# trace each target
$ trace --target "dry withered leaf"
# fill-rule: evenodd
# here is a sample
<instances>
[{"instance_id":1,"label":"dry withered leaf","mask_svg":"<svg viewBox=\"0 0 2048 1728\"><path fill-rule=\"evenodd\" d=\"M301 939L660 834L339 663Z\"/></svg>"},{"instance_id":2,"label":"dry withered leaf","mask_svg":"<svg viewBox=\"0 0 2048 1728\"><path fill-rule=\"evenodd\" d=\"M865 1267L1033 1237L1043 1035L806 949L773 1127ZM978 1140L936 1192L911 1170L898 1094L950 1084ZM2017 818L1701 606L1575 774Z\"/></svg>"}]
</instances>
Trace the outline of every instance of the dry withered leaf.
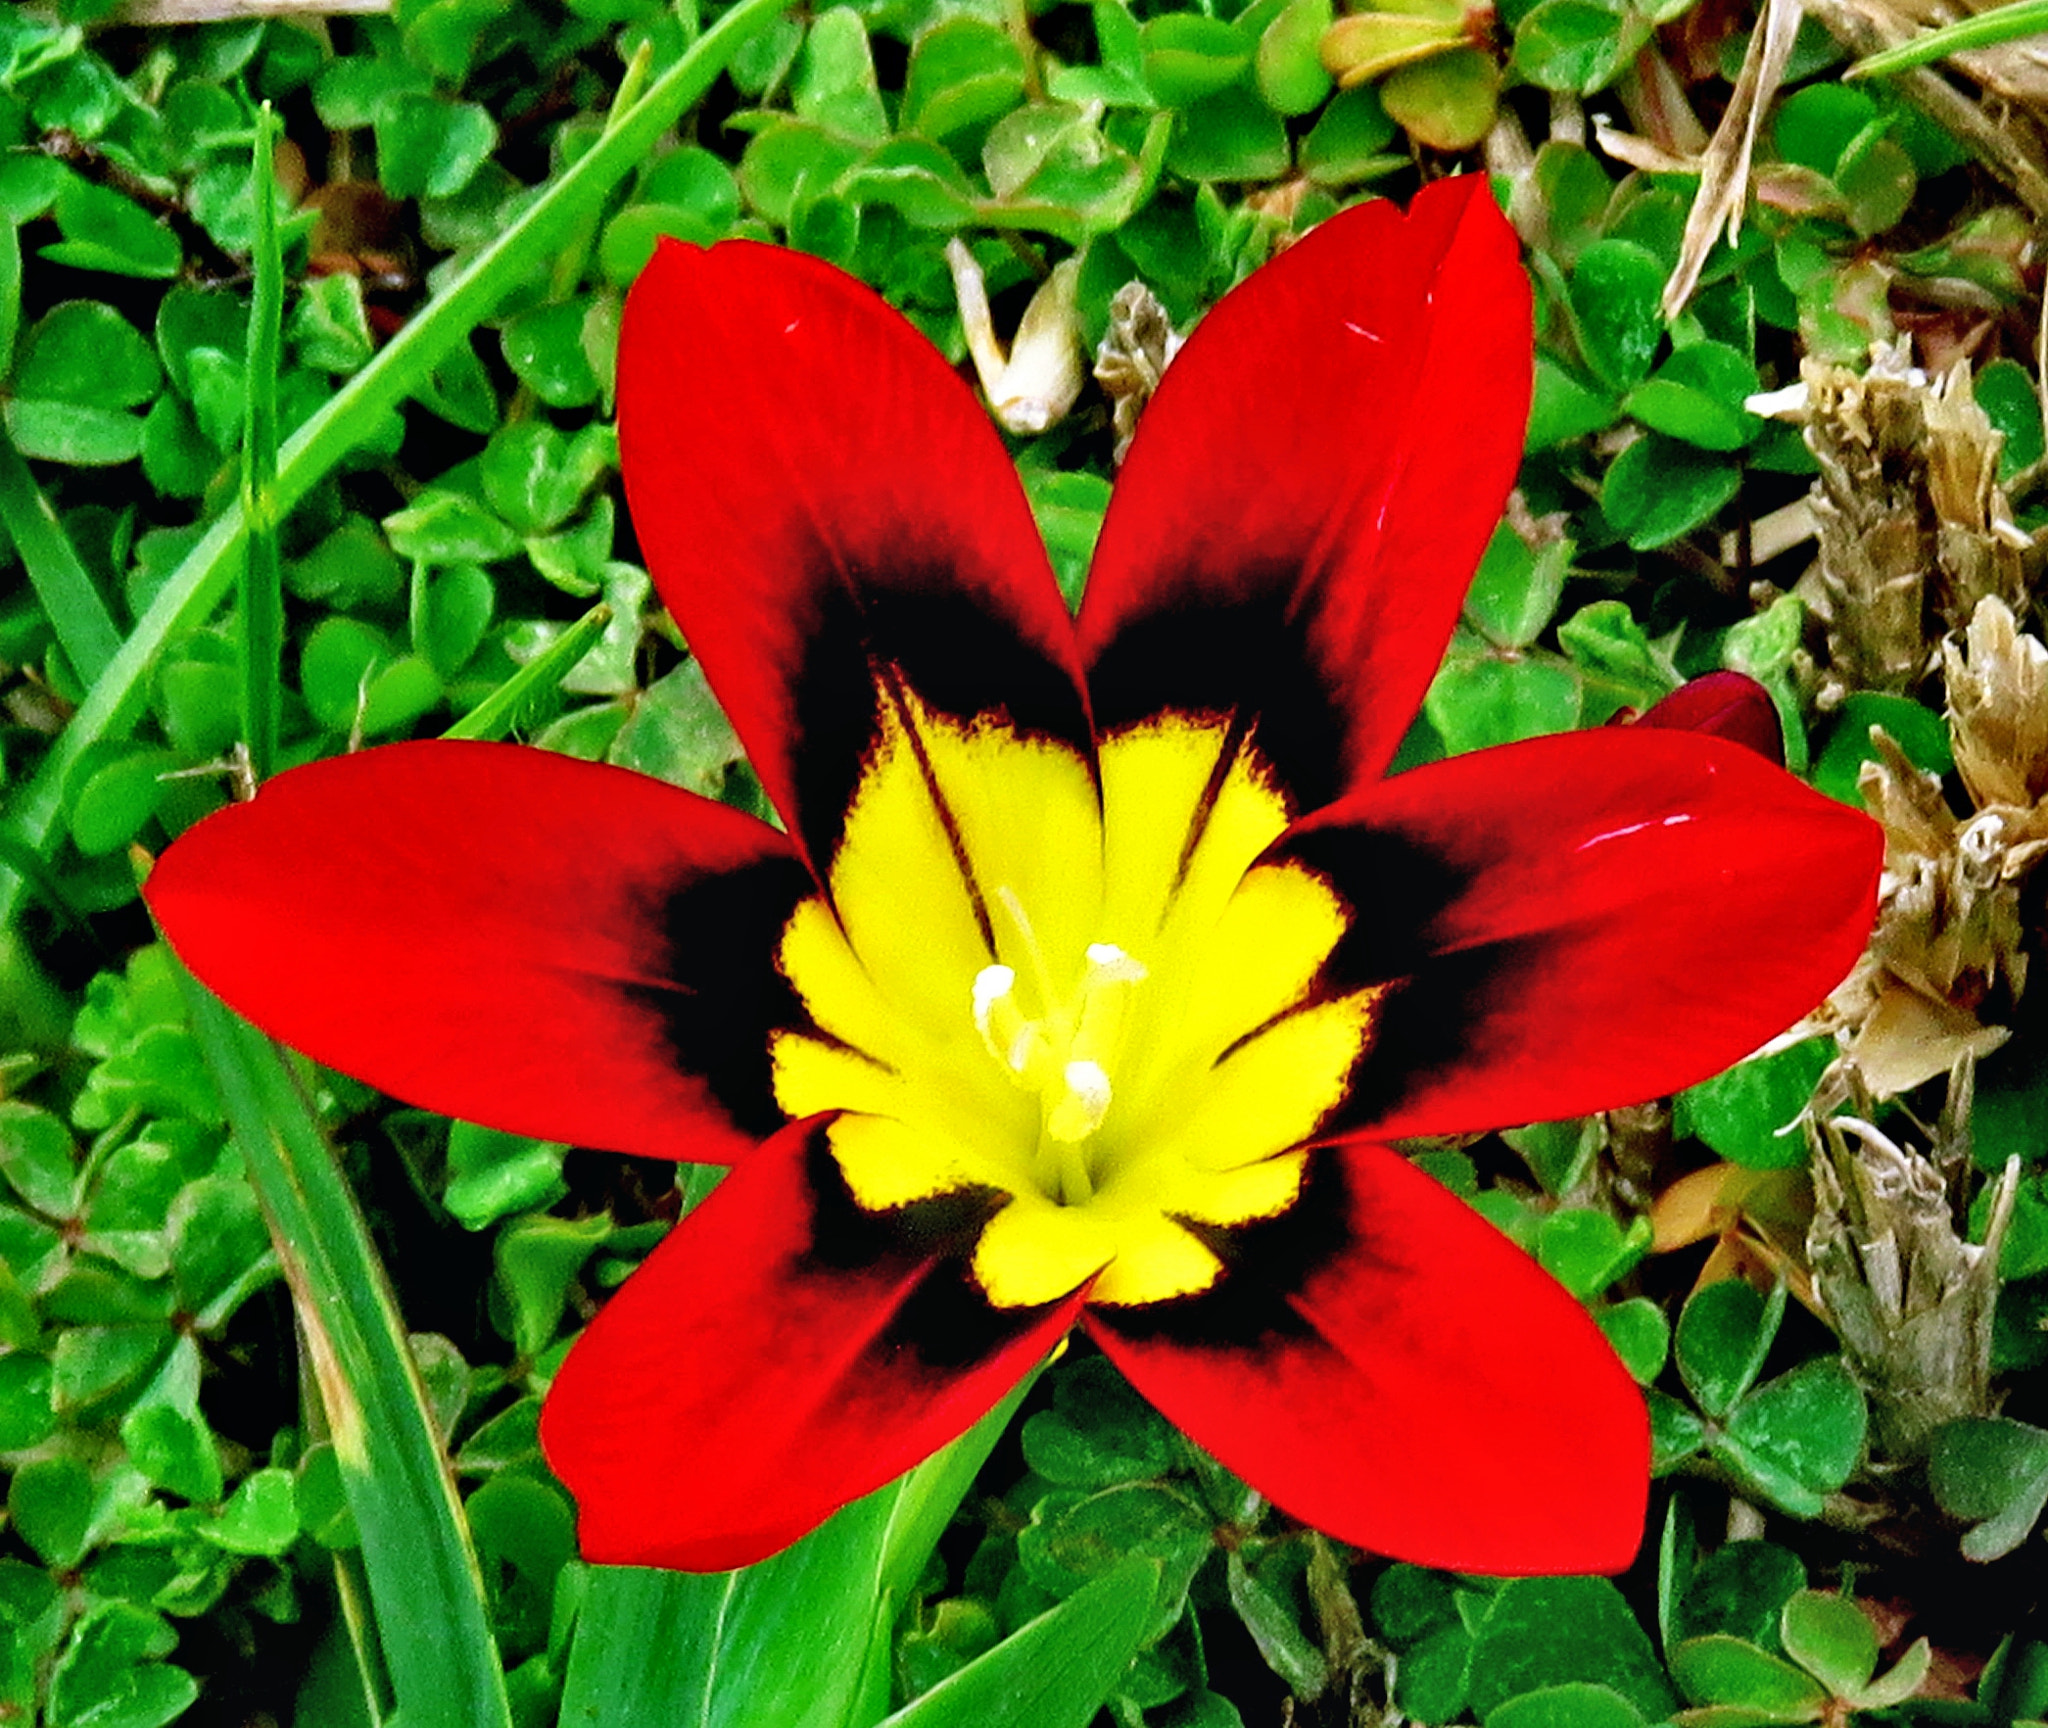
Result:
<instances>
[{"instance_id":1,"label":"dry withered leaf","mask_svg":"<svg viewBox=\"0 0 2048 1728\"><path fill-rule=\"evenodd\" d=\"M1004 429L1014 434L1038 435L1060 422L1072 408L1083 385L1077 304L1079 262L1071 258L1054 267L1035 291L1022 316L1013 343L1006 349L995 333L983 273L962 241L949 240L945 255L953 280L968 349L992 412Z\"/></svg>"},{"instance_id":2,"label":"dry withered leaf","mask_svg":"<svg viewBox=\"0 0 2048 1728\"><path fill-rule=\"evenodd\" d=\"M1998 1047L2009 1034L1999 1020L2025 990L2035 932L2024 914L2024 885L2048 852L2048 646L2020 632L2010 609L1999 599L1978 602L1963 640L1942 645L1953 755L1974 809L1964 816L1950 809L1939 777L1917 769L1881 731L1874 734L1880 758L1865 765L1859 785L1865 803L1887 832L1887 857L1872 940L1854 971L1803 1028L1840 1037L1858 1083L1879 1099L1898 1094Z\"/></svg>"},{"instance_id":3,"label":"dry withered leaf","mask_svg":"<svg viewBox=\"0 0 2048 1728\"><path fill-rule=\"evenodd\" d=\"M1120 466L1135 432L1138 417L1183 341L1161 302L1145 284L1134 281L1119 289L1111 301L1108 329L1097 351L1093 374L1112 400L1116 442L1113 459Z\"/></svg>"},{"instance_id":4,"label":"dry withered leaf","mask_svg":"<svg viewBox=\"0 0 2048 1728\"><path fill-rule=\"evenodd\" d=\"M1815 1212L1806 1247L1824 1314L1842 1341L1846 1361L1869 1396L1877 1454L1888 1464L1901 1467L1924 1459L1936 1428L1961 1417L1989 1415L1996 1406L1990 1381L1993 1322L1999 1288L1998 1258L2018 1190L2019 1160L2013 1157L1993 1191L1991 1214L1982 1245L1965 1240L1971 1061L1966 1055L1952 1073L1947 1104L1927 1155L1900 1145L1859 1115L1810 1116L1807 1125L1815 1187Z\"/></svg>"},{"instance_id":5,"label":"dry withered leaf","mask_svg":"<svg viewBox=\"0 0 2048 1728\"><path fill-rule=\"evenodd\" d=\"M2031 578L2041 572L2042 550L2013 521L2011 505L1995 476L2002 438L1974 398L1969 368L1961 363L1933 379L1913 366L1906 342L1877 347L1867 373L1809 358L1802 366L1803 396L1779 409L1805 422L1805 437L1821 471L1811 499L1819 531L1819 558L1798 589L1826 628L1827 660L1818 699L1823 709L1838 705L1850 690L1910 692L1935 668L1940 637L1964 626L1983 597L1998 597L2024 617Z\"/></svg>"}]
</instances>

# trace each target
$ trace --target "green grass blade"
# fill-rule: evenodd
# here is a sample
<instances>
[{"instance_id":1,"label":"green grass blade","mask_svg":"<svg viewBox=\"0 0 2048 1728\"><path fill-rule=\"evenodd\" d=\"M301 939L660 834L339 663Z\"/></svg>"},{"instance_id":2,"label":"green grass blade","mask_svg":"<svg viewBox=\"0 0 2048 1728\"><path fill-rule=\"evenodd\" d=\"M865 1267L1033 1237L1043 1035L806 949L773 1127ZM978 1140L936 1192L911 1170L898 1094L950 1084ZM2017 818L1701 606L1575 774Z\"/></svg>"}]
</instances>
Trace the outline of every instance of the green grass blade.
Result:
<instances>
[{"instance_id":1,"label":"green grass blade","mask_svg":"<svg viewBox=\"0 0 2048 1728\"><path fill-rule=\"evenodd\" d=\"M103 675L121 647L121 635L102 597L36 482L29 466L0 427L0 518L21 556L37 598L76 674L88 685Z\"/></svg>"},{"instance_id":2,"label":"green grass blade","mask_svg":"<svg viewBox=\"0 0 2048 1728\"><path fill-rule=\"evenodd\" d=\"M435 366L522 282L545 270L555 250L582 216L649 154L657 140L704 92L737 50L784 11L791 0L739 0L614 126L519 217L282 448L277 481L277 508L281 516L332 470L370 422L417 390ZM45 853L57 830L65 779L85 749L102 738L127 736L143 710L151 666L170 637L201 625L226 594L246 549L247 521L239 505L218 519L172 576L107 667L10 812L9 825L21 840ZM18 873L0 868L0 924L13 919L24 886Z\"/></svg>"},{"instance_id":3,"label":"green grass blade","mask_svg":"<svg viewBox=\"0 0 2048 1728\"><path fill-rule=\"evenodd\" d=\"M741 1572L699 1575L614 1567L593 1567L568 1665L560 1720L582 1728L641 1728L642 1724L689 1723L694 1728L840 1728L867 1658L879 1562L890 1510L886 1492L857 1501L789 1549Z\"/></svg>"},{"instance_id":4,"label":"green grass blade","mask_svg":"<svg viewBox=\"0 0 2048 1728\"><path fill-rule=\"evenodd\" d=\"M265 102L257 117L252 166L252 197L255 213L253 305L248 337L241 504L247 526L247 545L242 567L238 630L243 733L253 777L259 782L272 772L278 748L284 623L279 535L277 381L280 373L283 273L275 210L274 150L281 128L274 110Z\"/></svg>"},{"instance_id":5,"label":"green grass blade","mask_svg":"<svg viewBox=\"0 0 2048 1728\"><path fill-rule=\"evenodd\" d=\"M511 1717L481 1580L456 1492L429 1415L398 1312L356 1201L281 1050L181 971L194 1029L218 1083L287 1275L360 1540L385 1658L405 1728L510 1728Z\"/></svg>"},{"instance_id":6,"label":"green grass blade","mask_svg":"<svg viewBox=\"0 0 2048 1728\"><path fill-rule=\"evenodd\" d=\"M1989 48L2048 31L2048 0L2013 0L2008 4L1957 21L1909 41L1854 62L1845 75L1852 79L1882 76L1916 69L1956 53Z\"/></svg>"},{"instance_id":7,"label":"green grass blade","mask_svg":"<svg viewBox=\"0 0 2048 1728\"><path fill-rule=\"evenodd\" d=\"M1159 1575L1156 1563L1134 1558L1075 1593L887 1719L884 1728L1086 1728L1129 1667L1153 1613Z\"/></svg>"},{"instance_id":8,"label":"green grass blade","mask_svg":"<svg viewBox=\"0 0 2048 1728\"><path fill-rule=\"evenodd\" d=\"M514 729L530 703L546 694L596 645L613 615L609 605L599 602L551 644L443 733L449 739L501 739Z\"/></svg>"},{"instance_id":9,"label":"green grass blade","mask_svg":"<svg viewBox=\"0 0 2048 1728\"><path fill-rule=\"evenodd\" d=\"M701 1728L834 1728L875 1721L886 1707L888 1637L905 1599L953 1513L1029 1387L1028 1379L969 1432L907 1475L854 1503L790 1549L744 1571L705 1576L594 1566L570 1654L561 1720L583 1728L640 1728L641 1724L679 1721ZM882 1707L863 1708L879 1683Z\"/></svg>"}]
</instances>

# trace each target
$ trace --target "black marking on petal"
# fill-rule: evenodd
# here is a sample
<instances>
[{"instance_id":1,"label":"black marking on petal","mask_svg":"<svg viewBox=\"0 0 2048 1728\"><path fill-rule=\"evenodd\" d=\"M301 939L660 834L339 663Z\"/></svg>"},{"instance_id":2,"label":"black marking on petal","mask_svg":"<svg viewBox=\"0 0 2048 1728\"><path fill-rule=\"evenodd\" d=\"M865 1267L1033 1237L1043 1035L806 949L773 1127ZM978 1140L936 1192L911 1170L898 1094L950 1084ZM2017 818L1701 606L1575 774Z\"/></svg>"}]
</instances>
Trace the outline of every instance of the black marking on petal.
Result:
<instances>
[{"instance_id":1,"label":"black marking on petal","mask_svg":"<svg viewBox=\"0 0 2048 1728\"><path fill-rule=\"evenodd\" d=\"M969 1259L985 1225L1010 1199L1003 1191L979 1185L877 1213L859 1206L829 1147L829 1127L823 1124L811 1135L805 1159L812 1211L811 1247L805 1257L818 1272L830 1276L902 1276L925 1269L873 1347L884 1356L911 1351L921 1365L935 1371L955 1371L990 1357L1038 1322L1049 1306L998 1309L988 1303L969 1275Z\"/></svg>"},{"instance_id":2,"label":"black marking on petal","mask_svg":"<svg viewBox=\"0 0 2048 1728\"><path fill-rule=\"evenodd\" d=\"M1278 855L1314 871L1344 901L1349 914L1348 927L1334 949L1325 973L1341 989L1408 979L1432 961L1440 945L1436 938L1437 921L1468 892L1475 873L1403 834L1360 827L1329 827L1286 838L1276 850Z\"/></svg>"},{"instance_id":3,"label":"black marking on petal","mask_svg":"<svg viewBox=\"0 0 2048 1728\"><path fill-rule=\"evenodd\" d=\"M986 897L976 876L956 814L948 800L931 761L926 742L919 731L900 668L889 666L879 669L878 682L895 711L943 833L975 919L984 948L992 960L997 954L996 936Z\"/></svg>"},{"instance_id":4,"label":"black marking on petal","mask_svg":"<svg viewBox=\"0 0 2048 1728\"><path fill-rule=\"evenodd\" d=\"M1313 809L1331 801L1343 789L1348 721L1309 639L1315 608L1294 606L1292 569L1243 571L1234 583L1241 597L1204 600L1190 597L1130 621L1100 653L1088 677L1097 726L1105 733L1167 710L1255 720L1254 741L1299 809Z\"/></svg>"},{"instance_id":5,"label":"black marking on petal","mask_svg":"<svg viewBox=\"0 0 2048 1728\"><path fill-rule=\"evenodd\" d=\"M1093 1311L1099 1321L1134 1339L1160 1339L1190 1345L1252 1349L1273 1338L1304 1338L1314 1334L1291 1301L1319 1270L1348 1248L1355 1251L1350 1188L1340 1158L1328 1149L1311 1150L1297 1199L1276 1215L1232 1226L1184 1218L1174 1220L1220 1259L1224 1271L1206 1291L1143 1305L1097 1305Z\"/></svg>"},{"instance_id":6,"label":"black marking on petal","mask_svg":"<svg viewBox=\"0 0 2048 1728\"><path fill-rule=\"evenodd\" d=\"M846 814L879 735L882 708L874 667L893 667L929 709L962 720L996 714L1027 734L1055 737L1089 754L1090 730L1079 690L1063 668L961 589L945 559L906 548L903 562L886 572L852 568L817 586L814 618L806 622L806 656L795 686L795 729L791 754L800 810L801 839L821 874L826 871L843 833Z\"/></svg>"},{"instance_id":7,"label":"black marking on petal","mask_svg":"<svg viewBox=\"0 0 2048 1728\"><path fill-rule=\"evenodd\" d=\"M1516 997L1524 974L1541 969L1545 944L1535 937L1519 941L1486 944L1435 957L1395 989L1386 1002L1370 1057L1356 1074L1349 1099L1332 1121L1332 1127L1358 1129L1387 1118L1425 1085L1468 1066L1482 1056L1490 1017L1496 1005ZM1570 1037L1570 1028L1561 1028L1559 1037Z\"/></svg>"},{"instance_id":8,"label":"black marking on petal","mask_svg":"<svg viewBox=\"0 0 2048 1728\"><path fill-rule=\"evenodd\" d=\"M655 1016L678 1069L703 1077L710 1093L742 1130L762 1136L773 1131L785 1120L773 1094L770 1042L775 1030L807 1026L801 1003L776 963L780 934L799 901L815 890L807 869L794 858L768 858L726 872L692 877L652 900L645 913L654 949L646 971L663 982L627 984L626 992Z\"/></svg>"},{"instance_id":9,"label":"black marking on petal","mask_svg":"<svg viewBox=\"0 0 2048 1728\"><path fill-rule=\"evenodd\" d=\"M1325 1128L1356 1131L1388 1116L1421 1086L1475 1059L1493 1006L1512 997L1525 970L1539 963L1544 942L1539 936L1446 950L1439 922L1470 889L1476 872L1401 834L1358 827L1332 828L1294 836L1281 847L1282 855L1317 872L1345 902L1351 918L1324 971L1323 988L1390 987L1378 1014L1367 1060L1356 1069L1348 1099Z\"/></svg>"}]
</instances>

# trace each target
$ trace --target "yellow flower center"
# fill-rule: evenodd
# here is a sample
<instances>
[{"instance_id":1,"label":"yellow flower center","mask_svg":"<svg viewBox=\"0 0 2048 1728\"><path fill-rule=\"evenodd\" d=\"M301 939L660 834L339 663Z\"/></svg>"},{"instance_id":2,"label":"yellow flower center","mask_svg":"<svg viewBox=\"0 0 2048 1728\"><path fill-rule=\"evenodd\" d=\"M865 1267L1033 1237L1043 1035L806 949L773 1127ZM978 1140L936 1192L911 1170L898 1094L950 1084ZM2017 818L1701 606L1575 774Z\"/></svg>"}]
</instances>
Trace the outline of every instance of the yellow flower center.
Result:
<instances>
[{"instance_id":1,"label":"yellow flower center","mask_svg":"<svg viewBox=\"0 0 2048 1728\"><path fill-rule=\"evenodd\" d=\"M1198 1293L1218 1277L1217 1231L1282 1213L1300 1194L1306 1142L1341 1101L1369 1044L1381 991L1321 992L1318 979L1350 913L1326 882L1300 866L1256 862L1288 822L1285 803L1250 750L1235 746L1222 725L1174 716L1111 736L1100 746L1100 785L1076 752L988 717L967 726L929 713L906 695L892 711L850 809L825 897L802 902L785 927L777 957L815 1028L778 1034L773 1049L776 1101L792 1117L839 1110L829 1143L856 1203L879 1212L962 1189L1007 1195L974 1249L973 1275L995 1305L1051 1302L1093 1279L1093 1300L1134 1305Z\"/></svg>"}]
</instances>

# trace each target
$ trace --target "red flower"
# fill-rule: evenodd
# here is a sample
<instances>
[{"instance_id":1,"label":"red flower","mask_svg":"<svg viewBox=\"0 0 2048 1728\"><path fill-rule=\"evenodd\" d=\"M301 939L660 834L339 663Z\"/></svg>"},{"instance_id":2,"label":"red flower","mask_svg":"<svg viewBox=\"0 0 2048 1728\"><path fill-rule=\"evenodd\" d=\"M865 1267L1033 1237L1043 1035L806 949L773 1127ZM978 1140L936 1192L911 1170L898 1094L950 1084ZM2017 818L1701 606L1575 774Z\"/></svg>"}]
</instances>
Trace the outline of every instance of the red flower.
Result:
<instances>
[{"instance_id":1,"label":"red flower","mask_svg":"<svg viewBox=\"0 0 2048 1728\"><path fill-rule=\"evenodd\" d=\"M812 258L747 243L662 250L629 300L620 365L623 459L640 543L789 832L641 777L521 748L425 742L292 771L169 850L148 895L179 953L234 1006L313 1055L422 1105L540 1137L737 1167L602 1312L554 1382L542 1433L594 1559L718 1570L761 1558L963 1431L1077 1323L1169 1418L1289 1512L1368 1549L1487 1573L1619 1568L1638 1542L1648 1451L1641 1398L1583 1311L1475 1213L1379 1142L1574 1114L1657 1095L1721 1069L1807 1010L1850 967L1872 917L1877 829L1728 741L1647 727L1547 738L1382 778L1438 659L1517 462L1530 378L1529 300L1510 233L1475 180L1332 219L1214 308L1164 379L1117 487L1078 624L1063 609L1010 461L967 389L920 336L864 287Z\"/></svg>"}]
</instances>

